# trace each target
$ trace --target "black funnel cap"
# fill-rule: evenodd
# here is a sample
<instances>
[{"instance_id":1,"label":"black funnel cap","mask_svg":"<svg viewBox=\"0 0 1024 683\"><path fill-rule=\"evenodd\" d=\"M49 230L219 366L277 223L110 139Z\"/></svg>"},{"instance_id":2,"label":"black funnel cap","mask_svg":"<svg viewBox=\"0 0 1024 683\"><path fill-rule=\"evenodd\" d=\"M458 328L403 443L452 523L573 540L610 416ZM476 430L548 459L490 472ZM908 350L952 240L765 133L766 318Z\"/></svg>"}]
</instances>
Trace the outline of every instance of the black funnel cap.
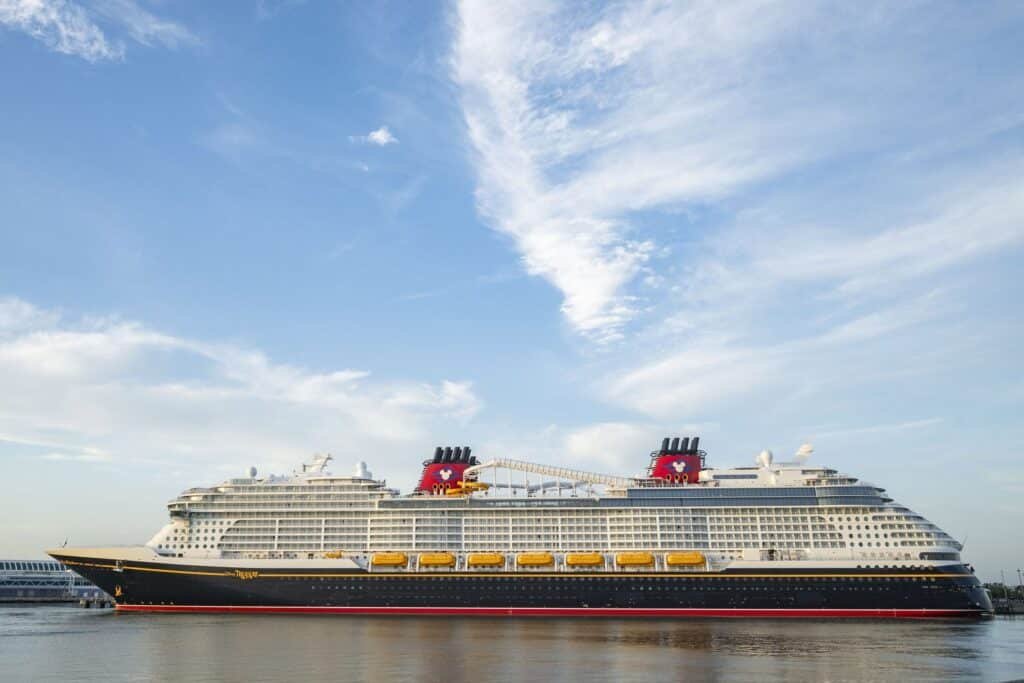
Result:
<instances>
[{"instance_id":1,"label":"black funnel cap","mask_svg":"<svg viewBox=\"0 0 1024 683\"><path fill-rule=\"evenodd\" d=\"M689 441L690 441L689 437L683 437L681 443L680 448L680 452L685 453L689 453Z\"/></svg>"},{"instance_id":2,"label":"black funnel cap","mask_svg":"<svg viewBox=\"0 0 1024 683\"><path fill-rule=\"evenodd\" d=\"M462 447L454 447L453 462L462 462Z\"/></svg>"},{"instance_id":3,"label":"black funnel cap","mask_svg":"<svg viewBox=\"0 0 1024 683\"><path fill-rule=\"evenodd\" d=\"M661 453L666 453L669 449L670 438L666 437L662 440L661 449Z\"/></svg>"},{"instance_id":4,"label":"black funnel cap","mask_svg":"<svg viewBox=\"0 0 1024 683\"><path fill-rule=\"evenodd\" d=\"M465 446L463 449L463 461L468 463L476 460L471 457L471 447Z\"/></svg>"},{"instance_id":5,"label":"black funnel cap","mask_svg":"<svg viewBox=\"0 0 1024 683\"><path fill-rule=\"evenodd\" d=\"M672 440L670 451L671 452L675 453L679 451L679 443L680 439L677 437Z\"/></svg>"},{"instance_id":6,"label":"black funnel cap","mask_svg":"<svg viewBox=\"0 0 1024 683\"><path fill-rule=\"evenodd\" d=\"M452 463L453 450L451 447L445 447L442 462L447 463Z\"/></svg>"},{"instance_id":7,"label":"black funnel cap","mask_svg":"<svg viewBox=\"0 0 1024 683\"><path fill-rule=\"evenodd\" d=\"M440 463L443 455L443 448L439 446L435 448L433 459L432 463Z\"/></svg>"},{"instance_id":8,"label":"black funnel cap","mask_svg":"<svg viewBox=\"0 0 1024 683\"><path fill-rule=\"evenodd\" d=\"M694 437L691 445L691 449L690 452L693 453L698 453L699 437Z\"/></svg>"}]
</instances>

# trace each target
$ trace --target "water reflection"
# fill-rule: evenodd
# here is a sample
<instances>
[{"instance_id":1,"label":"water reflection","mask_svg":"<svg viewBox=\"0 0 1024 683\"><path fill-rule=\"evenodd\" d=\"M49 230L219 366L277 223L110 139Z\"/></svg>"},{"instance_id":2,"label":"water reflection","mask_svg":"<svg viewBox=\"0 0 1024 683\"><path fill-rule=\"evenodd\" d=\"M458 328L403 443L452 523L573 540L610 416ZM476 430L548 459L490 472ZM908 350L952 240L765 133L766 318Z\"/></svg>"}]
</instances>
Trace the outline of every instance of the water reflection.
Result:
<instances>
[{"instance_id":1,"label":"water reflection","mask_svg":"<svg viewBox=\"0 0 1024 683\"><path fill-rule=\"evenodd\" d=\"M0 610L0 632L19 638L0 638L0 680L144 680L243 681L324 679L347 681L408 679L479 683L486 680L618 681L647 680L946 680L959 678L1005 681L1024 672L1024 621L996 620L982 623L869 621L624 620L552 619L379 618L119 614L50 608L38 610Z\"/></svg>"}]
</instances>

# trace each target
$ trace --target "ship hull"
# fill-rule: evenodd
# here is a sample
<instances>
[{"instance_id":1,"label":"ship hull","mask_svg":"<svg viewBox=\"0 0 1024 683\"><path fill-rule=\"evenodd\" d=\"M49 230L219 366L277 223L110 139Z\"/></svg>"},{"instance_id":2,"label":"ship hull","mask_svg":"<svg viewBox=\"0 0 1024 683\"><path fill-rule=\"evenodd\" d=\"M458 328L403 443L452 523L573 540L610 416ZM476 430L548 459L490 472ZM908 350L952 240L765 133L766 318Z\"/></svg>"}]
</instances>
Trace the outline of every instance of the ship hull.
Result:
<instances>
[{"instance_id":1,"label":"ship hull","mask_svg":"<svg viewBox=\"0 0 1024 683\"><path fill-rule=\"evenodd\" d=\"M741 617L762 618L795 617L826 618L982 618L991 615L991 602L975 576L962 565L917 570L868 568L863 570L789 569L727 571L714 573L676 572L428 572L345 570L173 564L158 562L121 562L59 554L53 556L114 596L119 610L154 612L212 612L320 614L531 616Z\"/></svg>"}]
</instances>

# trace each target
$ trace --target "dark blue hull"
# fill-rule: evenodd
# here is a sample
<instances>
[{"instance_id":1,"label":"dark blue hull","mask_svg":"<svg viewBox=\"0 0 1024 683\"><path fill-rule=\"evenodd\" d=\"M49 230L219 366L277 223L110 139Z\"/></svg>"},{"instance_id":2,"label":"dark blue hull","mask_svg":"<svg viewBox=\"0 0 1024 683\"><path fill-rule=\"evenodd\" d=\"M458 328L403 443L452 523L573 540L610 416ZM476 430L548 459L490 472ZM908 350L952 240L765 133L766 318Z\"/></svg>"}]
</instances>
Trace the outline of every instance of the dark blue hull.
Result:
<instances>
[{"instance_id":1,"label":"dark blue hull","mask_svg":"<svg viewBox=\"0 0 1024 683\"><path fill-rule=\"evenodd\" d=\"M390 572L353 570L241 568L138 562L114 562L53 555L113 596L121 609L156 611L323 611L377 613L569 614L573 615L648 614L707 616L897 616L985 617L993 612L989 597L976 577L962 564L934 570L874 569L830 571L826 570L730 571L718 573L649 572L490 572Z\"/></svg>"}]
</instances>

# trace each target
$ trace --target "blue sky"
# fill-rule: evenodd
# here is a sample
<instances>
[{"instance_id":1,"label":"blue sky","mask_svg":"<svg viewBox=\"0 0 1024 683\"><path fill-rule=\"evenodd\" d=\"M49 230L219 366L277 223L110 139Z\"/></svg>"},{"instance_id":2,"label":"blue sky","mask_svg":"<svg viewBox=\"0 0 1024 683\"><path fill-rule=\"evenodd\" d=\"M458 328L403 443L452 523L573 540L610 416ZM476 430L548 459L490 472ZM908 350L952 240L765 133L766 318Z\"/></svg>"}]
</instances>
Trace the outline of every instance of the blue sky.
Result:
<instances>
[{"instance_id":1,"label":"blue sky","mask_svg":"<svg viewBox=\"0 0 1024 683\"><path fill-rule=\"evenodd\" d=\"M1024 521L1022 310L1024 123L1023 14L1017 3L520 3L148 2L141 0L0 0L0 451L9 479L0 554L33 556L52 543L129 543L144 541L164 521L163 503L186 486L214 482L249 467L284 472L309 453L331 451L341 472L360 460L405 490L436 443L471 443L475 451L633 474L665 434L700 433L714 465L746 465L765 446L785 455L810 440L816 460L875 482L967 543L967 555L987 578L1024 565L1015 537Z\"/></svg>"}]
</instances>

